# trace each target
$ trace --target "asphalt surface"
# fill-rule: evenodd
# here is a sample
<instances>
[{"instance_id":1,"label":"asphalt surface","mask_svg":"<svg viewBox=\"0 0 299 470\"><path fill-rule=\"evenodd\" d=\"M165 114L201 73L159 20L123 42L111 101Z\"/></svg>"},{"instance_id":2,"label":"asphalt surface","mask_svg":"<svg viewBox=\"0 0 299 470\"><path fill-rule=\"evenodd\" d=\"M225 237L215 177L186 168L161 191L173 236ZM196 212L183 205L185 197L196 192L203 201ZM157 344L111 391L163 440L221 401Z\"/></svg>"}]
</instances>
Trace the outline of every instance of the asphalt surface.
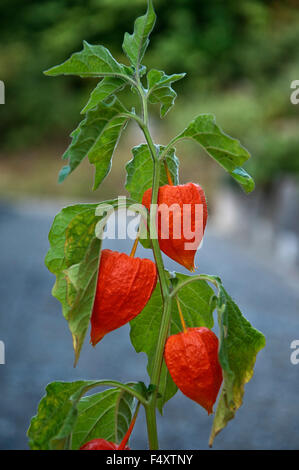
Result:
<instances>
[{"instance_id":1,"label":"asphalt surface","mask_svg":"<svg viewBox=\"0 0 299 470\"><path fill-rule=\"evenodd\" d=\"M60 305L50 294L54 278L45 268L43 259L48 248L47 236L54 213L51 207L38 208L33 205L15 207L0 203L0 340L4 341L6 350L6 365L0 365L0 449L27 449L26 431L47 383L56 380L65 380L111 378L122 381L133 380L147 380L145 373L146 357L142 354L136 355L129 341L128 326L110 334L94 349L86 341L77 369L73 368L72 342L66 323L61 314ZM299 365L292 365L290 359L290 343L295 339L299 339L299 319L298 315L299 293L288 283L283 274L264 265L260 259L256 259L234 241L224 240L208 232L197 263L201 272L220 275L227 289L233 296L249 320L266 335L267 346L258 356L254 377L246 387L244 403L236 417L216 439L214 449L299 449ZM158 418L161 449L206 449L212 420L201 408L179 392L166 406L163 418ZM138 420L131 444L132 448L138 449L147 448L143 414ZM128 252L132 243L123 241L105 241L106 246ZM167 268L182 270L177 264L167 261ZM137 256L143 256L143 248L138 248Z\"/></svg>"}]
</instances>

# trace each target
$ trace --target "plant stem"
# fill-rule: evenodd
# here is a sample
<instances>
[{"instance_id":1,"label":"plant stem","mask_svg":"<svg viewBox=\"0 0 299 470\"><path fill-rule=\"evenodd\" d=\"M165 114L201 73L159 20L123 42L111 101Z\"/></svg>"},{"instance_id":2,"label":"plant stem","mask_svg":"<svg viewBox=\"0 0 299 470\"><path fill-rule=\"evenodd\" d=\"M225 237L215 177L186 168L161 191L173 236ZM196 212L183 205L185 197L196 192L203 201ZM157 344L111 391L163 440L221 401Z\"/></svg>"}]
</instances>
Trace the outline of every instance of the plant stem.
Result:
<instances>
[{"instance_id":1,"label":"plant stem","mask_svg":"<svg viewBox=\"0 0 299 470\"><path fill-rule=\"evenodd\" d=\"M130 255L130 257L134 257L136 252L136 251L138 245L139 237L138 234L134 242Z\"/></svg>"},{"instance_id":2,"label":"plant stem","mask_svg":"<svg viewBox=\"0 0 299 470\"><path fill-rule=\"evenodd\" d=\"M151 400L148 402L150 407L154 402L154 406L156 406L156 401L159 383L160 382L161 366L162 368L164 349L166 340L168 335L169 327L171 312L171 297L168 295L164 302L162 318L159 334L154 362L152 372L152 383L157 386L156 393L153 394Z\"/></svg>"},{"instance_id":3,"label":"plant stem","mask_svg":"<svg viewBox=\"0 0 299 470\"><path fill-rule=\"evenodd\" d=\"M157 430L156 415L156 408L151 405L149 405L145 407L146 419L147 427L148 439L149 449L152 450L157 450L159 449L158 436Z\"/></svg>"},{"instance_id":4,"label":"plant stem","mask_svg":"<svg viewBox=\"0 0 299 470\"><path fill-rule=\"evenodd\" d=\"M166 173L168 181L168 184L171 186L173 186L173 183L171 175L167 164L166 159L163 160Z\"/></svg>"},{"instance_id":5,"label":"plant stem","mask_svg":"<svg viewBox=\"0 0 299 470\"><path fill-rule=\"evenodd\" d=\"M183 332L186 333L187 331L186 323L185 322L182 312L179 300L177 296L176 295L176 300L179 313L181 323L183 328Z\"/></svg>"},{"instance_id":6,"label":"plant stem","mask_svg":"<svg viewBox=\"0 0 299 470\"><path fill-rule=\"evenodd\" d=\"M141 394L136 390L130 387L130 384L124 384L120 382L112 380L100 380L92 382L89 386L84 387L84 393L86 393L94 388L101 386L111 386L123 390L131 395L136 398L139 402L145 406L147 405L147 402L143 395ZM82 397L78 395L80 399Z\"/></svg>"},{"instance_id":7,"label":"plant stem","mask_svg":"<svg viewBox=\"0 0 299 470\"><path fill-rule=\"evenodd\" d=\"M169 292L168 282L167 280L160 248L158 240L156 221L157 221L157 204L161 169L159 161L155 160L154 163L153 184L152 189L152 195L150 213L150 235L152 243L154 255L158 271L159 278L161 287L161 291L164 302L168 296Z\"/></svg>"},{"instance_id":8,"label":"plant stem","mask_svg":"<svg viewBox=\"0 0 299 470\"><path fill-rule=\"evenodd\" d=\"M172 299L170 296L170 287L165 271L157 234L157 206L160 181L161 163L155 146L149 130L148 123L147 97L141 84L139 79L138 89L142 97L143 115L143 122L139 124L143 132L148 145L153 162L153 170L152 193L150 213L150 234L154 256L158 272L163 303L163 310L161 323L151 375L151 383L156 386L155 390L151 396L148 403L145 408L148 434L149 448L154 451L159 448L157 431L156 416L156 409L157 395L159 388L160 379L165 343L168 335L170 320Z\"/></svg>"},{"instance_id":9,"label":"plant stem","mask_svg":"<svg viewBox=\"0 0 299 470\"><path fill-rule=\"evenodd\" d=\"M221 283L220 279L216 277L208 275L201 274L199 275L193 276L177 285L170 294L171 297L175 297L179 291L180 289L189 284L196 281L203 280L210 282L219 290L219 286Z\"/></svg>"}]
</instances>

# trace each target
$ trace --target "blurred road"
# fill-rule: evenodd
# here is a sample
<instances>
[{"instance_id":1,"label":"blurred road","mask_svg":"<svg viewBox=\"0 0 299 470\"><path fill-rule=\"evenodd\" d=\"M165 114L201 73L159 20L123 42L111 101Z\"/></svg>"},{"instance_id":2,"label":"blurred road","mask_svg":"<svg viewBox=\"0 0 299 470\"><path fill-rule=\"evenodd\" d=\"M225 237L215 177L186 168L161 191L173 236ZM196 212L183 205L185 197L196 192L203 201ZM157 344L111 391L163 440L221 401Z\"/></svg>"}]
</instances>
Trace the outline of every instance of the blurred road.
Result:
<instances>
[{"instance_id":1,"label":"blurred road","mask_svg":"<svg viewBox=\"0 0 299 470\"><path fill-rule=\"evenodd\" d=\"M0 365L0 449L27 449L26 429L48 382L59 380L110 378L121 380L148 380L144 374L146 359L143 354L136 355L129 341L127 326L108 335L94 350L86 341L77 369L73 369L72 341L66 323L61 314L59 304L50 294L54 279L44 266L43 260L48 247L47 236L54 213L52 206L23 205L15 208L3 203L0 207L0 299L0 339L6 343L6 365ZM299 449L299 365L292 365L290 361L290 342L299 338L299 319L298 314L299 294L282 276L275 273L245 251L235 242L221 239L208 232L197 263L201 272L220 275L227 289L233 296L249 320L266 335L267 347L259 354L253 379L246 387L245 400L234 421L216 438L214 449ZM200 407L178 393L166 407L163 419L159 418L160 447L164 449L206 449L212 420ZM131 447L137 449L146 448L143 414L138 420ZM107 246L128 252L130 243L122 240L104 243ZM169 269L182 269L168 260L166 264ZM138 247L137 256L143 256L143 249Z\"/></svg>"}]
</instances>

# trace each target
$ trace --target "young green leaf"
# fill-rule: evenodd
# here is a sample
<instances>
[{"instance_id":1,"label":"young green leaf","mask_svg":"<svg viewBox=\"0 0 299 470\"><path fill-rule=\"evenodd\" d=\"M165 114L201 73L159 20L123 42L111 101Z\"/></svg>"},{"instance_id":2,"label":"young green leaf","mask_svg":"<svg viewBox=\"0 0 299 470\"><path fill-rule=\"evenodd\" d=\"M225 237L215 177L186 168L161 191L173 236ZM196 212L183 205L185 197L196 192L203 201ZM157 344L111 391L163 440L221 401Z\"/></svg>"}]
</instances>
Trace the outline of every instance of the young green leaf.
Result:
<instances>
[{"instance_id":1,"label":"young green leaf","mask_svg":"<svg viewBox=\"0 0 299 470\"><path fill-rule=\"evenodd\" d=\"M162 316L162 299L159 285L158 285L153 293L149 302L143 310L135 319L130 322L131 326L131 331L130 335L132 344L137 352L145 352L148 357L148 371L150 378L151 376ZM214 292L205 281L200 280L186 285L179 291L178 296L186 323L188 327L203 326L210 328L213 326L213 317L209 305ZM159 391L160 395L157 401L158 410L162 413L164 404L176 393L177 389L170 376L164 361L163 361ZM170 334L174 334L179 333L182 329L176 303L173 301L172 308ZM188 278L188 276L176 273L180 282Z\"/></svg>"},{"instance_id":2,"label":"young green leaf","mask_svg":"<svg viewBox=\"0 0 299 470\"><path fill-rule=\"evenodd\" d=\"M153 163L148 146L146 144L142 144L132 149L133 157L126 165L127 176L125 186L131 197L141 203L144 192L152 186ZM179 162L177 157L176 157L174 149L170 149L166 157L167 165L171 175L173 182L175 185L179 184L179 174L178 176ZM168 183L167 177L164 165L161 166L160 186L164 185ZM159 154L166 148L163 146L157 146Z\"/></svg>"},{"instance_id":3,"label":"young green leaf","mask_svg":"<svg viewBox=\"0 0 299 470\"><path fill-rule=\"evenodd\" d=\"M203 114L195 118L183 132L173 139L171 145L183 139L190 139L194 140L200 144L212 158L213 158L240 183L246 192L252 190L254 186L253 181L249 175L241 168L237 168L250 158L250 155L246 149L242 146L238 140L234 139L223 132L215 122L215 117L211 114Z\"/></svg>"},{"instance_id":4,"label":"young green leaf","mask_svg":"<svg viewBox=\"0 0 299 470\"><path fill-rule=\"evenodd\" d=\"M218 289L220 290L218 311L220 334L220 343L219 358L223 372L223 384L213 424L210 440L210 446L212 445L215 437L227 424L229 420L233 419L236 412L241 406L244 392L244 386L252 377L257 354L265 345L265 338L258 330L254 329L248 321L243 316L239 308L224 289L221 284Z\"/></svg>"},{"instance_id":5,"label":"young green leaf","mask_svg":"<svg viewBox=\"0 0 299 470\"><path fill-rule=\"evenodd\" d=\"M125 110L120 101L115 98L110 104L100 102L95 109L88 111L85 118L71 134L72 141L62 158L69 160L68 166L63 167L59 175L59 182L61 182L73 171L74 171L84 158L88 157L90 162L96 166L94 189L98 189L97 188L110 171L112 158L114 151L123 129L127 123L128 118L122 114Z\"/></svg>"},{"instance_id":6,"label":"young green leaf","mask_svg":"<svg viewBox=\"0 0 299 470\"><path fill-rule=\"evenodd\" d=\"M120 78L110 77L105 77L98 83L96 87L92 92L90 96L89 100L85 107L82 110L80 114L85 113L91 109L95 108L100 102L106 99L124 88L126 84L126 81Z\"/></svg>"},{"instance_id":7,"label":"young green leaf","mask_svg":"<svg viewBox=\"0 0 299 470\"><path fill-rule=\"evenodd\" d=\"M83 44L83 50L79 52L72 54L71 57L61 64L53 67L44 72L45 74L50 76L65 75L77 75L83 77L114 77L126 80L133 83L133 77L132 70L124 65L118 63L104 46L98 45L92 45L84 41Z\"/></svg>"},{"instance_id":8,"label":"young green leaf","mask_svg":"<svg viewBox=\"0 0 299 470\"><path fill-rule=\"evenodd\" d=\"M123 49L133 66L138 70L142 60L149 43L149 36L152 31L155 24L156 19L156 15L153 7L152 0L148 0L148 6L146 14L136 19L134 26L134 30L133 34L125 33L123 44Z\"/></svg>"},{"instance_id":9,"label":"young green leaf","mask_svg":"<svg viewBox=\"0 0 299 470\"><path fill-rule=\"evenodd\" d=\"M148 90L148 97L150 102L154 104L161 103L160 114L163 118L174 104L175 99L177 95L176 92L172 89L171 84L181 79L185 76L185 73L179 74L170 75L166 75L163 71L153 69L148 72L147 76Z\"/></svg>"}]
</instances>

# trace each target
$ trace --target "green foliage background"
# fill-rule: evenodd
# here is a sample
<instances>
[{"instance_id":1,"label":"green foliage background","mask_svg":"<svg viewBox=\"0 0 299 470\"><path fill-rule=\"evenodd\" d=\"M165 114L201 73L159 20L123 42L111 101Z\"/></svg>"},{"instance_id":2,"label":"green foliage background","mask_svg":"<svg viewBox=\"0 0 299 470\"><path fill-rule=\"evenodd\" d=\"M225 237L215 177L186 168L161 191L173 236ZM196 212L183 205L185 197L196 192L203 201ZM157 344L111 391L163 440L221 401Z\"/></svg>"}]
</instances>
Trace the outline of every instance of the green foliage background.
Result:
<instances>
[{"instance_id":1,"label":"green foliage background","mask_svg":"<svg viewBox=\"0 0 299 470\"><path fill-rule=\"evenodd\" d=\"M255 157L247 167L259 184L267 185L272 179L288 173L299 173L299 161L296 154L299 143L298 124L298 108L290 103L290 82L299 78L298 66L299 2L294 0L279 1L253 0L214 0L209 2L197 0L155 0L154 5L158 16L158 20L145 61L148 67L162 68L168 73L187 72L187 77L175 86L179 96L175 113L170 111L168 123L161 130L168 136L183 128L188 120L200 112L212 112L216 114L218 122L226 131L239 138ZM102 44L110 49L115 58L127 64L120 47L124 32L132 30L134 18L145 11L146 2L142 0L125 1L121 0L34 0L2 0L0 6L1 51L0 56L0 78L6 85L6 105L0 110L1 160L7 159L7 151L31 148L46 142L64 139L79 121L79 112L87 101L88 94L95 84L94 80L73 77L50 79L42 74L43 70L66 59L72 52L81 50L83 38L93 44ZM38 158L47 159L43 152ZM158 116L158 105L155 110Z\"/></svg>"}]
</instances>

